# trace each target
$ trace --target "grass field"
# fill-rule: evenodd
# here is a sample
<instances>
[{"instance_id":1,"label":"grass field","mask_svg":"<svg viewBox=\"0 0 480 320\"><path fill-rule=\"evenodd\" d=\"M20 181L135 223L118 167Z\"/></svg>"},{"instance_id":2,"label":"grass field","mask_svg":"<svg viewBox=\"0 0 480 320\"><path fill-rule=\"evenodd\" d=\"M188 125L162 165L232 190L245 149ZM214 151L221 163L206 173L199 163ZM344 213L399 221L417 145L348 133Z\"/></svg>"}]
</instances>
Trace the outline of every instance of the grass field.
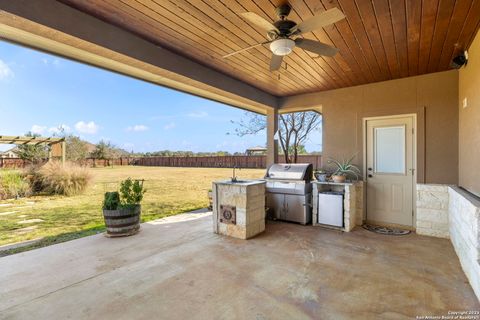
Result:
<instances>
[{"instance_id":1,"label":"grass field","mask_svg":"<svg viewBox=\"0 0 480 320\"><path fill-rule=\"evenodd\" d=\"M25 199L0 201L0 245L41 238L44 239L32 247L38 247L68 240L104 231L104 226L101 208L104 192L117 190L120 181L129 177L136 179L145 179L144 185L147 190L142 205L142 221L148 221L205 207L208 205L207 191L211 188L212 181L230 178L233 169L200 168L140 167L125 167L92 168L93 182L84 195L70 197L56 196L37 196ZM239 178L261 178L265 171L261 169L244 169L236 172ZM15 251L31 249L31 247Z\"/></svg>"}]
</instances>

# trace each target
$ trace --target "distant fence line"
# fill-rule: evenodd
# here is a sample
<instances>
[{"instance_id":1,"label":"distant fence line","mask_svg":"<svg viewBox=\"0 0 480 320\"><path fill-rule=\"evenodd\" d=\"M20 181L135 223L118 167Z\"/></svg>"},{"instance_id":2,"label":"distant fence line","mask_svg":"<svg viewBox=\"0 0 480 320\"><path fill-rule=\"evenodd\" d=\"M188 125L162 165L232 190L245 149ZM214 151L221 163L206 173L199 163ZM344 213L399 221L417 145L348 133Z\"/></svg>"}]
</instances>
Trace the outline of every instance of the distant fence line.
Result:
<instances>
[{"instance_id":1,"label":"distant fence line","mask_svg":"<svg viewBox=\"0 0 480 320\"><path fill-rule=\"evenodd\" d=\"M134 165L147 166L183 167L210 167L217 168L222 167L231 168L235 166L243 168L266 168L266 156L201 156L179 157L168 157L157 156L153 157L149 157L139 158L134 161ZM312 163L315 169L321 167L321 155L298 155L298 163ZM279 161L282 162L283 158L279 155Z\"/></svg>"},{"instance_id":2,"label":"distant fence line","mask_svg":"<svg viewBox=\"0 0 480 320\"><path fill-rule=\"evenodd\" d=\"M90 167L96 167L119 166L127 165L150 166L177 167L200 167L223 168L231 168L235 166L243 168L266 168L266 156L169 156L156 156L152 157L148 157L134 158L126 157L114 159L96 159L90 158L76 162L79 164ZM22 168L32 164L30 161L19 159L21 158L0 158L0 168ZM321 155L298 155L298 163L312 163L315 169L321 167ZM282 162L283 157L279 155L279 161Z\"/></svg>"},{"instance_id":3,"label":"distant fence line","mask_svg":"<svg viewBox=\"0 0 480 320\"><path fill-rule=\"evenodd\" d=\"M98 159L88 158L84 160L76 161L79 164L84 166L93 167L119 166L126 165L133 165L137 158L123 157L124 158L108 159ZM7 168L12 169L19 168L23 168L32 164L32 161L25 160L18 158L0 158L0 168ZM46 163L48 160L43 160L36 163Z\"/></svg>"}]
</instances>

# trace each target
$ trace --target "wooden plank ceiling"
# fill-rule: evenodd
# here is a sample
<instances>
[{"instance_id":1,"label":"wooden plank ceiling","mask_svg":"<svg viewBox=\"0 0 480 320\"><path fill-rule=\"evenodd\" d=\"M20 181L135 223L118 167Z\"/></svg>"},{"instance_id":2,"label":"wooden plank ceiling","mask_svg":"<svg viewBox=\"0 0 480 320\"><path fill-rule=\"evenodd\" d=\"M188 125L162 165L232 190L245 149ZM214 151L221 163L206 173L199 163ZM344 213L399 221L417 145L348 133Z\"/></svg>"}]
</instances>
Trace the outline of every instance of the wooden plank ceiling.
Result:
<instances>
[{"instance_id":1,"label":"wooden plank ceiling","mask_svg":"<svg viewBox=\"0 0 480 320\"><path fill-rule=\"evenodd\" d=\"M340 52L333 58L319 57L298 48L283 60L287 63L280 72L270 73L269 68L271 53L267 47L259 47L225 59L221 56L245 47L267 40L265 33L241 18L238 13L252 11L271 21L276 21L275 7L284 2L280 0L60 0L72 7L128 30L148 40L235 77L277 96L285 96L332 89L447 70L453 56L469 46L480 25L480 0L291 0L292 11L289 18L297 23L329 8L337 7L344 12L347 18L333 25L305 35L305 38L321 41L339 48Z\"/></svg>"}]
</instances>

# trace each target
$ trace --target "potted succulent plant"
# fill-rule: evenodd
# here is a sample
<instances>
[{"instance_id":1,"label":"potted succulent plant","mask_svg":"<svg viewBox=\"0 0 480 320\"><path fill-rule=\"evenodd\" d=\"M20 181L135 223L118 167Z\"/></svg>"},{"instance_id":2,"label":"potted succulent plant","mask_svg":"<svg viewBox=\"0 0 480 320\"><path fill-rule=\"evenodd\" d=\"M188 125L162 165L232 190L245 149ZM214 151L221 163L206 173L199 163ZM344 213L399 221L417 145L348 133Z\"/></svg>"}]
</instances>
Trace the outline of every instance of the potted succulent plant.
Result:
<instances>
[{"instance_id":1,"label":"potted succulent plant","mask_svg":"<svg viewBox=\"0 0 480 320\"><path fill-rule=\"evenodd\" d=\"M129 178L121 182L120 188L120 192L106 192L103 204L103 213L105 224L107 229L106 236L111 237L129 236L137 233L140 229L141 201L146 190L143 187L143 180L133 180Z\"/></svg>"},{"instance_id":2,"label":"potted succulent plant","mask_svg":"<svg viewBox=\"0 0 480 320\"><path fill-rule=\"evenodd\" d=\"M340 161L330 158L328 161L329 164L333 164L335 166L335 170L333 174L332 175L332 179L333 181L338 183L342 183L346 181L347 177L351 176L355 177L357 181L360 173L360 171L358 167L352 164L352 162L355 157L355 155L353 155L350 159L346 160Z\"/></svg>"},{"instance_id":3,"label":"potted succulent plant","mask_svg":"<svg viewBox=\"0 0 480 320\"><path fill-rule=\"evenodd\" d=\"M328 174L326 170L321 169L317 169L316 171L315 169L314 175L317 180L318 181L322 182L326 182Z\"/></svg>"}]
</instances>

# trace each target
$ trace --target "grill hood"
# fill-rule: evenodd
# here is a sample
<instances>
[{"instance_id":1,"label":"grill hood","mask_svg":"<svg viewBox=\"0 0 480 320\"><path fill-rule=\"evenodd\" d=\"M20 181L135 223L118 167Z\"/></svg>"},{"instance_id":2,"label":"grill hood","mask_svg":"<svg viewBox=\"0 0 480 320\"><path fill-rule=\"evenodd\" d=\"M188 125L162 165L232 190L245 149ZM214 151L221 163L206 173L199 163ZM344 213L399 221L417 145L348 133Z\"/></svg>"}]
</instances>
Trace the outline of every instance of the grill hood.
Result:
<instances>
[{"instance_id":1,"label":"grill hood","mask_svg":"<svg viewBox=\"0 0 480 320\"><path fill-rule=\"evenodd\" d=\"M265 178L272 180L293 180L309 182L311 181L313 174L313 165L308 163L303 164L274 164L269 167L266 174Z\"/></svg>"}]
</instances>

